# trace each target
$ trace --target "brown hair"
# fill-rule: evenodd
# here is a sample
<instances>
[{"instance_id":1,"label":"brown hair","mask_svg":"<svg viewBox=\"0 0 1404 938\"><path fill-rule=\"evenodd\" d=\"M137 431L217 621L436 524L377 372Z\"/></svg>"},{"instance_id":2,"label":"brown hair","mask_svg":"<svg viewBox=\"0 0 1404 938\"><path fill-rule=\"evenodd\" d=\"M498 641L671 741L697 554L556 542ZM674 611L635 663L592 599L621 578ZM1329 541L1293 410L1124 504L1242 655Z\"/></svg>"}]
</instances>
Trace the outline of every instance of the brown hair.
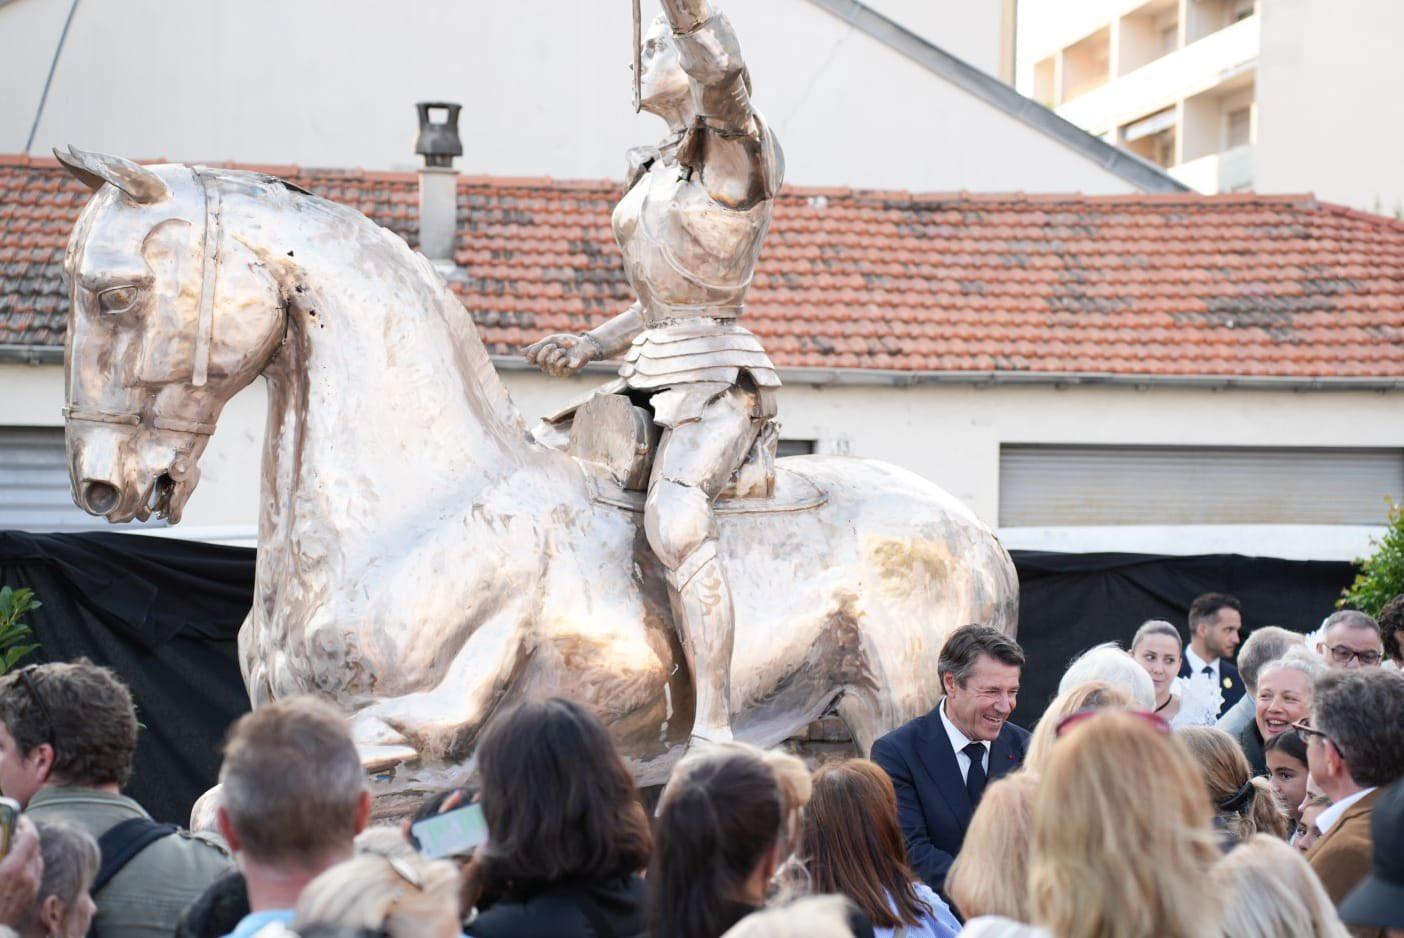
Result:
<instances>
[{"instance_id":1,"label":"brown hair","mask_svg":"<svg viewBox=\"0 0 1404 938\"><path fill-rule=\"evenodd\" d=\"M633 779L601 721L580 704L560 698L522 704L490 722L477 749L481 778L481 801L490 837L478 856L485 890L492 895L529 893L548 884L567 879L609 880L637 872L647 864L653 846L647 816L638 798Z\"/></svg>"},{"instance_id":2,"label":"brown hair","mask_svg":"<svg viewBox=\"0 0 1404 938\"><path fill-rule=\"evenodd\" d=\"M322 862L332 851L350 849L356 836L360 801L366 790L365 774L343 716L329 704L306 696L286 698L265 705L235 722L228 739L220 775L226 814L249 856L261 862L279 864Z\"/></svg>"},{"instance_id":3,"label":"brown hair","mask_svg":"<svg viewBox=\"0 0 1404 938\"><path fill-rule=\"evenodd\" d=\"M813 790L804 821L803 851L815 893L840 893L853 901L877 927L889 928L919 923L928 910L916 894L898 818L896 794L890 778L877 764L861 758L823 765L813 774Z\"/></svg>"},{"instance_id":4,"label":"brown hair","mask_svg":"<svg viewBox=\"0 0 1404 938\"><path fill-rule=\"evenodd\" d=\"M1404 776L1404 673L1380 668L1363 668L1358 670L1334 669L1325 671L1315 682L1312 715L1314 726L1326 736L1339 752L1354 782L1361 786L1385 786Z\"/></svg>"},{"instance_id":5,"label":"brown hair","mask_svg":"<svg viewBox=\"0 0 1404 938\"><path fill-rule=\"evenodd\" d=\"M1198 625L1216 619L1221 610L1227 608L1232 609L1241 613L1241 602L1234 596L1222 593L1208 593L1196 597L1192 602L1189 608L1187 618L1190 632L1193 634Z\"/></svg>"},{"instance_id":6,"label":"brown hair","mask_svg":"<svg viewBox=\"0 0 1404 938\"><path fill-rule=\"evenodd\" d=\"M1030 869L1030 910L1032 923L1047 928L1055 938L1096 935L1100 938L1195 938L1216 932L1219 914L1208 872L1219 855L1208 799L1190 756L1176 739L1137 714L1104 711L1068 730L1051 751L1034 798L1033 848Z\"/></svg>"},{"instance_id":7,"label":"brown hair","mask_svg":"<svg viewBox=\"0 0 1404 938\"><path fill-rule=\"evenodd\" d=\"M1038 775L1023 770L996 780L986 789L974 814L961 849L946 877L945 890L966 920L980 916L997 915L1021 922L1028 921L1028 872L1031 852L1032 804L1038 785Z\"/></svg>"},{"instance_id":8,"label":"brown hair","mask_svg":"<svg viewBox=\"0 0 1404 938\"><path fill-rule=\"evenodd\" d=\"M737 742L697 748L677 763L659 801L655 831L655 849L647 876L652 934L677 938L717 938L731 923L728 913L742 887L769 850L784 842L795 813L810 793L790 777L789 765L800 761L791 756L776 756ZM783 759L785 764L778 767L770 763Z\"/></svg>"},{"instance_id":9,"label":"brown hair","mask_svg":"<svg viewBox=\"0 0 1404 938\"><path fill-rule=\"evenodd\" d=\"M1267 833L1285 840L1290 832L1290 821L1266 778L1253 777L1252 769L1240 745L1230 734L1216 727L1196 726L1181 729L1177 733L1198 766L1205 786L1219 816L1238 842L1245 841L1257 833Z\"/></svg>"},{"instance_id":10,"label":"brown hair","mask_svg":"<svg viewBox=\"0 0 1404 938\"><path fill-rule=\"evenodd\" d=\"M81 658L74 662L31 665L0 677L0 719L10 731L21 753L27 755L40 744L49 743L54 749L52 781L68 785L86 787L114 784L124 786L130 778L139 729L130 691L111 670Z\"/></svg>"},{"instance_id":11,"label":"brown hair","mask_svg":"<svg viewBox=\"0 0 1404 938\"><path fill-rule=\"evenodd\" d=\"M948 674L953 676L957 685L964 686L980 656L986 655L1005 665L1022 667L1026 660L1019 645L1001 630L991 626L970 623L953 631L940 651L938 659L938 674L944 686L944 677Z\"/></svg>"}]
</instances>

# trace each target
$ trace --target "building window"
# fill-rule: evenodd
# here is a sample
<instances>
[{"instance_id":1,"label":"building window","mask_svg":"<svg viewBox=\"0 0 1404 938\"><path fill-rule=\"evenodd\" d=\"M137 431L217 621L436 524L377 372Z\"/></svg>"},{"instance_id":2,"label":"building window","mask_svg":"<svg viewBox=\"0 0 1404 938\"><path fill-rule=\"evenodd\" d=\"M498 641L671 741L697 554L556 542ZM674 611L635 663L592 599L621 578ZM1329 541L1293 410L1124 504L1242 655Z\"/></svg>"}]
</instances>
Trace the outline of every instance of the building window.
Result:
<instances>
[{"instance_id":1,"label":"building window","mask_svg":"<svg viewBox=\"0 0 1404 938\"><path fill-rule=\"evenodd\" d=\"M816 452L816 440L786 439L781 438L778 442L777 451L777 457L783 457L799 455L809 455Z\"/></svg>"},{"instance_id":2,"label":"building window","mask_svg":"<svg viewBox=\"0 0 1404 938\"><path fill-rule=\"evenodd\" d=\"M88 515L76 506L72 499L63 427L0 427L0 529L51 532L106 529L110 524L104 519ZM138 526L148 528L167 527L167 521L153 520Z\"/></svg>"},{"instance_id":3,"label":"building window","mask_svg":"<svg viewBox=\"0 0 1404 938\"><path fill-rule=\"evenodd\" d=\"M1386 499L1404 496L1404 450L1169 446L1034 445L1004 444L1000 453L999 525L1003 527L1045 527L1119 525L1204 525L1291 524L1382 525Z\"/></svg>"},{"instance_id":4,"label":"building window","mask_svg":"<svg viewBox=\"0 0 1404 938\"><path fill-rule=\"evenodd\" d=\"M1176 113L1173 107L1148 116L1123 127L1122 138L1127 148L1146 159L1166 168L1175 164L1176 134Z\"/></svg>"},{"instance_id":5,"label":"building window","mask_svg":"<svg viewBox=\"0 0 1404 938\"><path fill-rule=\"evenodd\" d=\"M1241 146L1245 146L1251 143L1251 106L1246 106L1230 111L1227 116L1227 144L1226 148L1230 149Z\"/></svg>"}]
</instances>

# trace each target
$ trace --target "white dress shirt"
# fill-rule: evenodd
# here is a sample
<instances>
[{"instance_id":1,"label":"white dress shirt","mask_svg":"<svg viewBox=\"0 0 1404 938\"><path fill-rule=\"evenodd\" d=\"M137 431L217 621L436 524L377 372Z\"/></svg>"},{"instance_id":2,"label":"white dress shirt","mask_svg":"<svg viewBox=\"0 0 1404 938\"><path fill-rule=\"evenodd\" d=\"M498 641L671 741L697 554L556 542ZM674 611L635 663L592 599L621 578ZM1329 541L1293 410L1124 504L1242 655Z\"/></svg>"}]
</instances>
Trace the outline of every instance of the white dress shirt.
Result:
<instances>
[{"instance_id":1,"label":"white dress shirt","mask_svg":"<svg viewBox=\"0 0 1404 938\"><path fill-rule=\"evenodd\" d=\"M1185 658L1189 665L1192 674L1197 675L1201 674L1206 666L1210 668L1216 685L1220 682L1220 659L1216 658L1211 662L1206 662L1199 657L1190 645L1186 645L1184 649Z\"/></svg>"},{"instance_id":2,"label":"white dress shirt","mask_svg":"<svg viewBox=\"0 0 1404 938\"><path fill-rule=\"evenodd\" d=\"M1376 787L1368 787L1336 802L1318 814L1316 825L1323 836L1340 820L1343 814L1353 805L1374 791Z\"/></svg>"},{"instance_id":3,"label":"white dress shirt","mask_svg":"<svg viewBox=\"0 0 1404 938\"><path fill-rule=\"evenodd\" d=\"M963 780L967 779L971 764L971 760L968 754L964 752L964 748L972 742L947 716L944 697L939 706L939 714L951 745L954 751L960 773ZM988 778L990 742L986 741L980 741L984 751L982 759L982 765Z\"/></svg>"}]
</instances>

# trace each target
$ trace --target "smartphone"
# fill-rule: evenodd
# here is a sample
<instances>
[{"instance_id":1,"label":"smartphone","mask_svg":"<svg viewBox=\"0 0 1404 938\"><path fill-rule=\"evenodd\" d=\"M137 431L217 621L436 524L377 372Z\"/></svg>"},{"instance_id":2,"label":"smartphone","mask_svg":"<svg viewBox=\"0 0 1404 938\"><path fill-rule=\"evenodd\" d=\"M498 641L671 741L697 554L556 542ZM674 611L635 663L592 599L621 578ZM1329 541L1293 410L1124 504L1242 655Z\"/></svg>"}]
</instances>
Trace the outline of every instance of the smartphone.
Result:
<instances>
[{"instance_id":1,"label":"smartphone","mask_svg":"<svg viewBox=\"0 0 1404 938\"><path fill-rule=\"evenodd\" d=\"M10 851L21 810L21 805L16 800L0 796L0 858L7 856Z\"/></svg>"},{"instance_id":2,"label":"smartphone","mask_svg":"<svg viewBox=\"0 0 1404 938\"><path fill-rule=\"evenodd\" d=\"M436 859L467 855L488 838L487 824L480 804L471 804L413 823L410 831L424 854Z\"/></svg>"}]
</instances>

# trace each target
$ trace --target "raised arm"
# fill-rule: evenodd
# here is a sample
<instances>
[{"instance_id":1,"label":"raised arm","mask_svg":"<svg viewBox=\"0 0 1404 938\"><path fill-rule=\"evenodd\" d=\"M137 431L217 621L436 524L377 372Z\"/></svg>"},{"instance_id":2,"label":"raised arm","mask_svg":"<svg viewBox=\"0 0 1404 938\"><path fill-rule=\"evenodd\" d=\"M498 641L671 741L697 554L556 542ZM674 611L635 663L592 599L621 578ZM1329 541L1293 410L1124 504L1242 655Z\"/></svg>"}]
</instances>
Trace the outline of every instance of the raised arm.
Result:
<instances>
[{"instance_id":1,"label":"raised arm","mask_svg":"<svg viewBox=\"0 0 1404 938\"><path fill-rule=\"evenodd\" d=\"M751 104L747 73L736 34L725 15L713 9L707 0L663 0L663 7L672 28L680 62L691 82L697 125L679 152L679 161L685 165L701 164L703 183L714 198L731 207L746 208L770 196L768 157L762 129Z\"/></svg>"}]
</instances>

